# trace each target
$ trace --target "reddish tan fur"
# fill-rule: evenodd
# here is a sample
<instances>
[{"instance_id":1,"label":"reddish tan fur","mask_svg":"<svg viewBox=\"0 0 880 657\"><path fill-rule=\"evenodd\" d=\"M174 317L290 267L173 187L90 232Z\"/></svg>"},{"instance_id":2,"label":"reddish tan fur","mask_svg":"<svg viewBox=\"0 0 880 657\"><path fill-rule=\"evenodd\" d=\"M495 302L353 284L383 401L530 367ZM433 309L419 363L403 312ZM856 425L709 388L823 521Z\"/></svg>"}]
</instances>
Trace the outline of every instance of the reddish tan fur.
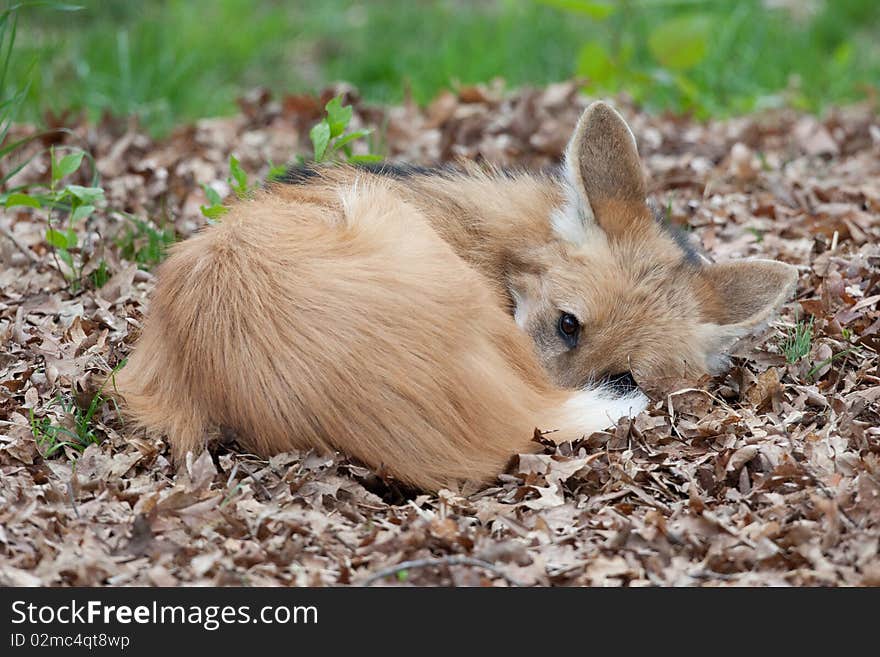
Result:
<instances>
[{"instance_id":1,"label":"reddish tan fur","mask_svg":"<svg viewBox=\"0 0 880 657\"><path fill-rule=\"evenodd\" d=\"M783 300L794 279L781 263L739 263L700 268L684 262L681 251L654 222L645 203L639 160L625 124L607 105L596 104L585 112L568 152L569 187L551 178L523 175L512 178L478 173L397 181L346 168L327 170L309 184L279 187L235 206L221 223L176 246L160 271L148 319L136 350L117 380L131 418L151 433L169 437L175 458L202 449L217 427L233 431L248 448L265 456L292 448L338 449L415 486L434 489L467 479L487 481L500 472L513 454L531 450L533 429L552 430L557 440L569 440L609 425L628 409L593 390L571 391L604 374L630 370L638 376L666 369L708 371L732 342L768 316ZM582 345L566 351L553 336L559 311L576 313L583 327ZM566 207L585 223L581 228L550 217ZM723 300L731 294L751 299L731 305Z\"/></svg>"},{"instance_id":2,"label":"reddish tan fur","mask_svg":"<svg viewBox=\"0 0 880 657\"><path fill-rule=\"evenodd\" d=\"M534 358L530 342L498 307L491 288L443 242L412 208L390 194L375 180L354 199L350 217L339 204L317 205L269 195L238 206L219 225L179 245L164 266L141 343L119 379L130 410L141 425L170 437L176 456L201 448L211 424L236 430L258 454L314 446L339 449L411 483L427 487L446 485L457 479L483 479L502 470L511 455L527 450L534 426L551 420L552 412L569 394L552 388ZM547 429L566 429L570 439L578 429L545 424Z\"/></svg>"}]
</instances>

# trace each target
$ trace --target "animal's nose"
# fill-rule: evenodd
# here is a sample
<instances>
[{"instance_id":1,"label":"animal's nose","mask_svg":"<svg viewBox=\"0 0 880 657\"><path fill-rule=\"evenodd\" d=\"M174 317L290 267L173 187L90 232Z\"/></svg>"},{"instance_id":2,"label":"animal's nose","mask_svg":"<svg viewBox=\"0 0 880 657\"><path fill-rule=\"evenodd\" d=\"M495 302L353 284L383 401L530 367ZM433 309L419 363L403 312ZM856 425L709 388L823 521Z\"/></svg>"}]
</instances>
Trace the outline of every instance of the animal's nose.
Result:
<instances>
[{"instance_id":1,"label":"animal's nose","mask_svg":"<svg viewBox=\"0 0 880 657\"><path fill-rule=\"evenodd\" d=\"M607 386L615 389L621 393L628 393L638 389L638 385L630 371L620 373L607 376L603 378L602 383Z\"/></svg>"}]
</instances>

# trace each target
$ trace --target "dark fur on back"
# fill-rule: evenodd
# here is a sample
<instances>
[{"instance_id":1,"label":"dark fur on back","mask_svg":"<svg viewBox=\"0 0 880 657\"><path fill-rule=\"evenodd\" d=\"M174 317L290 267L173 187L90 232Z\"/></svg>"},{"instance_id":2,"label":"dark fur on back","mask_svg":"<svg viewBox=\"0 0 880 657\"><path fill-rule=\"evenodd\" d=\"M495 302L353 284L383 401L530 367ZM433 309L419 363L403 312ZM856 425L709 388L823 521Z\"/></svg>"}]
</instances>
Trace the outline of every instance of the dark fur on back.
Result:
<instances>
[{"instance_id":1,"label":"dark fur on back","mask_svg":"<svg viewBox=\"0 0 880 657\"><path fill-rule=\"evenodd\" d=\"M656 203L650 201L649 206L656 222L675 242L684 254L685 261L689 264L697 266L702 262L700 253L693 243L688 234L684 229L671 223L665 211L659 207Z\"/></svg>"},{"instance_id":2,"label":"dark fur on back","mask_svg":"<svg viewBox=\"0 0 880 657\"><path fill-rule=\"evenodd\" d=\"M395 180L404 180L417 176L430 176L467 175L466 171L450 165L435 167L428 167L399 163L381 162L358 164L356 168L372 174L391 178ZM693 265L699 265L702 260L699 253L684 230L670 222L661 208L652 202L650 206L655 220L675 242L681 250L686 261ZM275 182L294 185L308 183L321 175L322 165L297 164L289 167L283 176L275 180ZM542 175L562 181L563 173L561 167L552 167L542 171ZM512 179L519 172L512 169L496 168L492 173Z\"/></svg>"},{"instance_id":3,"label":"dark fur on back","mask_svg":"<svg viewBox=\"0 0 880 657\"><path fill-rule=\"evenodd\" d=\"M381 163L372 163L358 164L357 168L373 174L392 178L398 180L402 180L418 175L437 175L449 171L447 168L427 167L405 164ZM302 184L310 181L320 175L320 165L293 165L287 169L283 177L277 178L277 182L289 184Z\"/></svg>"}]
</instances>

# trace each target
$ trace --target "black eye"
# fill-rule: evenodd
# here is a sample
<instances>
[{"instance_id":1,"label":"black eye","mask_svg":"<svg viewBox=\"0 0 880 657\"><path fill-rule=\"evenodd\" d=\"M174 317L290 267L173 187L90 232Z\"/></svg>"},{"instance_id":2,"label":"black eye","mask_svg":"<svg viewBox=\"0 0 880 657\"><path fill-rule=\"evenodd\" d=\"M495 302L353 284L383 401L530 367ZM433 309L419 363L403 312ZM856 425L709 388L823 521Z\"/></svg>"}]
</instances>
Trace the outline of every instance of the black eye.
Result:
<instances>
[{"instance_id":1,"label":"black eye","mask_svg":"<svg viewBox=\"0 0 880 657\"><path fill-rule=\"evenodd\" d=\"M573 315L569 313L561 313L558 323L558 331L560 336L570 348L576 346L580 329L580 324L577 318Z\"/></svg>"}]
</instances>

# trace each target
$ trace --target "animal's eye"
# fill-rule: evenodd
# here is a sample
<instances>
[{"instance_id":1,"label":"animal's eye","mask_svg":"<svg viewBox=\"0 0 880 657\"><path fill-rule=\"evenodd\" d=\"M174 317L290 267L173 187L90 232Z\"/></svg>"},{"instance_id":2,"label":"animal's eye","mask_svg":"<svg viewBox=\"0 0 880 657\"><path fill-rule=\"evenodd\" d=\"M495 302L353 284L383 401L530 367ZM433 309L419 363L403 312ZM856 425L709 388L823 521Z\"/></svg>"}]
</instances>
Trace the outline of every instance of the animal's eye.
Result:
<instances>
[{"instance_id":1,"label":"animal's eye","mask_svg":"<svg viewBox=\"0 0 880 657\"><path fill-rule=\"evenodd\" d=\"M580 323L576 317L569 313L562 313L559 319L557 329L560 336L571 349L577 344L580 328Z\"/></svg>"}]
</instances>

